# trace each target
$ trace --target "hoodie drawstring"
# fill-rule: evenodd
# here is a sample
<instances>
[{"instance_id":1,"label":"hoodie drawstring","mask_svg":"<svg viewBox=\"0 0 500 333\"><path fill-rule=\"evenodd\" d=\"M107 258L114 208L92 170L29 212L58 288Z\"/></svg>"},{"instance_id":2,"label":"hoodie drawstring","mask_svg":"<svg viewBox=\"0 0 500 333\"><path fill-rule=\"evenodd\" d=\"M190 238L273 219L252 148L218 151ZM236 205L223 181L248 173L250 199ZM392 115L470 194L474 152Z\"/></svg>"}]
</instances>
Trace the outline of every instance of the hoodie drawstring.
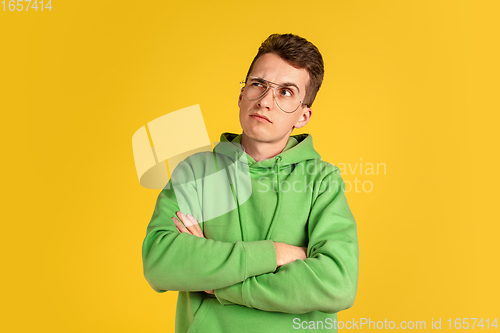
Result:
<instances>
[{"instance_id":1,"label":"hoodie drawstring","mask_svg":"<svg viewBox=\"0 0 500 333\"><path fill-rule=\"evenodd\" d=\"M236 202L240 224L240 229L242 240L243 241L245 241L245 236L244 225L240 211L240 207L238 198L239 194L238 189L238 176L239 152L238 148L234 150L235 158L235 167L234 182Z\"/></svg>"},{"instance_id":2,"label":"hoodie drawstring","mask_svg":"<svg viewBox=\"0 0 500 333\"><path fill-rule=\"evenodd\" d=\"M273 230L275 225L275 221L277 218L281 202L280 201L280 182L279 177L280 163L282 159L282 157L280 156L276 156L275 160L276 164L274 165L273 166L273 171L274 173L274 168L276 165L276 172L275 172L277 188L277 203L276 208L274 212L272 220L265 239L267 240L270 239Z\"/></svg>"}]
</instances>

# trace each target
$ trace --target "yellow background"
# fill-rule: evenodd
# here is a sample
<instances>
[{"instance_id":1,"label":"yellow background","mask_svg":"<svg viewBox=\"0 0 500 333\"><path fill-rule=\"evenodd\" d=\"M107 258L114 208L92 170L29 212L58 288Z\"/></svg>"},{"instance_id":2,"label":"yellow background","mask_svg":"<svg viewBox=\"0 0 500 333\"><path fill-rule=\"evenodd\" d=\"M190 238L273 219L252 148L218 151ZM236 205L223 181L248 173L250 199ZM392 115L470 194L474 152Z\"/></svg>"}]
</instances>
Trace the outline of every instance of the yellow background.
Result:
<instances>
[{"instance_id":1,"label":"yellow background","mask_svg":"<svg viewBox=\"0 0 500 333\"><path fill-rule=\"evenodd\" d=\"M325 81L314 104L312 121L301 131L313 134L315 147L325 160L335 164L386 163L386 174L368 175L347 171L343 176L346 181L371 181L373 191L346 194L357 223L360 246L360 273L357 300L352 308L339 314L339 320L366 318L374 320L426 320L429 328L431 318L444 320L465 317L500 318L498 189L499 63L499 1L289 1L213 2L191 1L52 1L52 12L0 12L0 106L2 118L2 322L6 332L166 332L173 331L176 293L155 294L142 275L141 247L159 190L144 189L138 182L130 142L135 130L166 113L199 103L212 142L218 141L222 131L240 132L237 103L239 84L262 41L271 33L293 32L312 41L322 52L326 66Z\"/></svg>"}]
</instances>

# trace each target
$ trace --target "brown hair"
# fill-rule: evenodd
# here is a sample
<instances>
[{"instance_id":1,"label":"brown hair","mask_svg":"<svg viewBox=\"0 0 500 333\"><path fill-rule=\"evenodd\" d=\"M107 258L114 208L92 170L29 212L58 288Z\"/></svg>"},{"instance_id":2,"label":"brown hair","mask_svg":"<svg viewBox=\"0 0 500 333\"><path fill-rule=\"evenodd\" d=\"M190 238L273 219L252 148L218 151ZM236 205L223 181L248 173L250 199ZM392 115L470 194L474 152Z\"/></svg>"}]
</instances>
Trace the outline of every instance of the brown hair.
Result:
<instances>
[{"instance_id":1,"label":"brown hair","mask_svg":"<svg viewBox=\"0 0 500 333\"><path fill-rule=\"evenodd\" d=\"M311 106L322 83L324 74L324 66L322 57L317 47L305 39L296 35L290 34L271 34L260 46L257 54L251 64L247 76L249 76L257 59L264 54L269 53L275 54L295 67L302 69L306 69L309 75L309 81L306 87L306 92L304 98L304 104Z\"/></svg>"}]
</instances>

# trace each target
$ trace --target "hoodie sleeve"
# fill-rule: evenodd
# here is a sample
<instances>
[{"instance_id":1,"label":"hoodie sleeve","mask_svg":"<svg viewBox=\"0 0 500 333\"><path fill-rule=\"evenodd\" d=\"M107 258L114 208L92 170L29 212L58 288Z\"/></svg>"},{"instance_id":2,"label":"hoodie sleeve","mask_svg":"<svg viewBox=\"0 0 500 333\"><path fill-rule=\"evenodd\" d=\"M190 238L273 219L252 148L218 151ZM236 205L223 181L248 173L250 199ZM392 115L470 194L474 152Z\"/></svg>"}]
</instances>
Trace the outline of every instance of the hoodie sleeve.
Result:
<instances>
[{"instance_id":1,"label":"hoodie sleeve","mask_svg":"<svg viewBox=\"0 0 500 333\"><path fill-rule=\"evenodd\" d=\"M252 276L271 272L276 269L276 253L272 240L248 242L238 241L234 243L201 238L185 233L179 233L172 219L178 210L181 202L185 214L199 215L199 202L193 175L188 164L181 162L172 176L178 182L186 185L176 188L171 179L166 187L159 194L150 223L147 228L147 233L142 245L142 254L144 274L147 281L156 292L162 293L168 290L183 291L199 291L210 290L236 284ZM203 223L199 224L203 230Z\"/></svg>"},{"instance_id":2,"label":"hoodie sleeve","mask_svg":"<svg viewBox=\"0 0 500 333\"><path fill-rule=\"evenodd\" d=\"M351 307L354 302L357 288L359 252L355 219L350 210L343 190L344 184L338 168L324 178L318 195L311 209L308 225L309 241L306 260L297 260L281 267L275 272L251 277L242 282L228 287L215 290L215 295L221 304L237 304L266 311L282 312L299 314L314 311L321 311L327 313L334 313Z\"/></svg>"}]
</instances>

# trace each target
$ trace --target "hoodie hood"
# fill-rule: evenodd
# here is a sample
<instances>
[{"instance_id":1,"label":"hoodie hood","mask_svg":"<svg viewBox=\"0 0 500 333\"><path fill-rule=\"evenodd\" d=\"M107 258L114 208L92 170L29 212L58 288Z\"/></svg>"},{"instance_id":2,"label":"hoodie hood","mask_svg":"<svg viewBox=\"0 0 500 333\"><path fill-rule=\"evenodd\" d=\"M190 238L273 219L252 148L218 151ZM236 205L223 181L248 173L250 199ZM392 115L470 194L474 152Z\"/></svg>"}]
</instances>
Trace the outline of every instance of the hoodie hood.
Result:
<instances>
[{"instance_id":1,"label":"hoodie hood","mask_svg":"<svg viewBox=\"0 0 500 333\"><path fill-rule=\"evenodd\" d=\"M243 146L240 144L241 140L241 134L236 134L227 132L221 134L220 141L222 143L231 143L229 144L221 144L217 145L214 151L227 156L234 160L237 153L237 158L243 155L246 155L246 159L250 168L272 168L278 161L280 165L288 165L303 162L309 160L322 159L318 152L314 149L312 136L309 134L301 134L290 136L286 145L282 152L271 158L257 162L249 155L245 153Z\"/></svg>"}]
</instances>

